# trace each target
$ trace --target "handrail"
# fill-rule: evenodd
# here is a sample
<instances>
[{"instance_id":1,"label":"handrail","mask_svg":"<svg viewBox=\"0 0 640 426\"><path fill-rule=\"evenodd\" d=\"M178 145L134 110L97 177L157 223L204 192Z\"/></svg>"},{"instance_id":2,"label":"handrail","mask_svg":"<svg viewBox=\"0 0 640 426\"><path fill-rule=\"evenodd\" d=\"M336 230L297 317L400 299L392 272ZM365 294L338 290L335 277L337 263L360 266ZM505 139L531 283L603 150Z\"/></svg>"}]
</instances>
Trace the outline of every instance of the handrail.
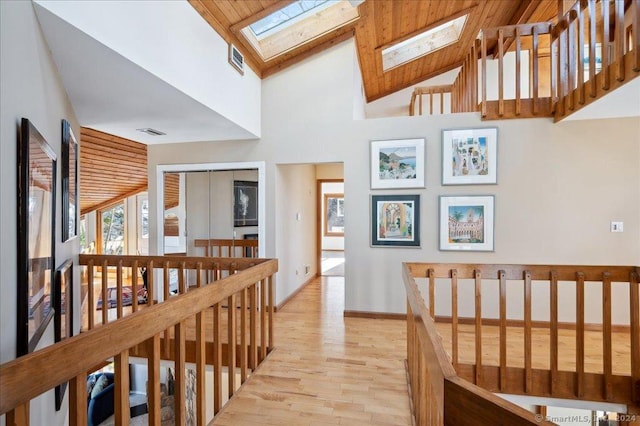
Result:
<instances>
[{"instance_id":1,"label":"handrail","mask_svg":"<svg viewBox=\"0 0 640 426\"><path fill-rule=\"evenodd\" d=\"M436 329L435 324L420 292L411 269L412 264L403 263L403 279L407 295L407 362L414 414L418 425L439 425L447 424L464 425L551 425L552 423L536 418L534 414L491 393L459 378L442 345L441 339ZM460 410L460 407L469 407L473 405L475 410Z\"/></svg>"},{"instance_id":2,"label":"handrail","mask_svg":"<svg viewBox=\"0 0 640 426\"><path fill-rule=\"evenodd\" d=\"M640 330L640 267L630 266L520 265L405 263L403 267L403 277L407 291L409 319L408 350L410 377L417 417L421 401L415 397L416 389L414 382L420 383L421 375L416 367L416 357L422 356L429 369L427 373L433 386L440 386L442 376L445 382L451 381L451 375L440 373L445 370L441 353L444 349L435 326L436 322L451 322L451 357L449 362L456 372L455 378L466 380L493 392L608 401L627 405L632 413L640 413ZM630 369L627 374L613 373L612 338L614 327L625 333L625 327L612 324L612 288L615 284L628 286L630 316L628 330L628 346L622 341L616 348L617 352L629 347ZM521 327L524 332L524 368L507 365L507 324L511 327ZM600 285L601 289L603 312L602 325L585 324L585 288L592 285ZM550 336L548 369L532 366L532 330L548 328ZM601 372L586 371L585 342L589 333L602 334ZM543 285L548 286L549 304L549 322L535 321L532 317L533 296L532 287L534 282L539 290ZM562 287L569 290L575 287L576 318L573 324L559 322L559 291ZM459 354L459 325L470 324L474 327L475 353L469 354L476 360L472 363L461 362ZM497 365L489 365L482 359L485 353L493 354L482 338L483 326L497 326L499 334L496 351ZM507 288L512 291L519 288L523 295L524 316L522 320L507 319L507 305L513 303L513 298L507 299ZM466 289L474 292L474 317L459 318L458 301L463 282ZM558 328L575 329L575 355L563 354L558 335ZM485 291L493 295L492 288L497 291L496 312L484 312L481 308ZM451 296L451 306L436 306L436 289ZM570 372L558 364L562 356L574 356L576 368ZM446 410L438 398L440 387L432 391L438 403L435 407L427 407L447 418ZM415 281L418 277L426 280L426 295L421 294ZM450 317L436 316L436 310L446 313L450 308ZM441 348L432 350L434 339ZM422 326L425 332L410 331L412 327L419 331ZM417 345L423 348L421 352L414 350ZM461 424L456 416L453 424Z\"/></svg>"},{"instance_id":3,"label":"handrail","mask_svg":"<svg viewBox=\"0 0 640 426\"><path fill-rule=\"evenodd\" d=\"M128 364L128 350L142 343L151 345L150 366L150 420L159 415L159 382L151 383L153 377L157 378L157 369L159 365L159 334L171 327L175 327L176 363L176 381L180 366L184 366L185 321L195 315L198 329L195 345L204 352L204 331L201 313L213 306L218 332L215 343L220 346L220 307L222 302L235 307L235 295L239 293L244 307L249 300L252 327L256 325L255 313L260 309L261 329L266 329L268 324L268 351L273 347L272 323L273 309L273 276L278 270L277 260L251 259L255 266L249 267L235 258L232 263L242 264L246 269L219 280L213 285L202 285L200 278L197 288L118 320L80 334L53 345L0 365L0 415L16 409L42 393L71 379L70 416L86 414L86 398L75 394L85 386L86 374L93 366L113 356L116 361L116 385L121 393L125 383L128 395L128 381L123 379L123 364ZM232 264L228 259L166 257L164 262L179 262L195 269L199 272L217 263ZM107 264L131 265L139 261L141 257L113 256L101 256ZM235 343L236 329L229 326L229 360L235 359ZM128 416L128 400L119 402L116 397L116 414L121 413L124 417ZM245 308L240 314L236 314L236 309L228 309L229 324L235 324L236 315L242 315L242 326L245 326ZM213 355L219 360L214 366L219 387L221 353L218 349ZM200 379L204 383L204 362L198 362L196 369L202 372ZM252 328L252 343L251 352L257 351L256 337ZM81 264L98 258L88 255L81 255ZM266 350L267 335L261 331L261 343ZM266 357L266 351L261 349L258 362ZM159 261L160 257L146 257L148 262ZM176 398L177 413L181 402ZM232 371L233 363L229 365L231 375L235 376ZM33 380L35 371L39 380ZM258 289L261 297L258 302ZM233 386L228 392L233 393Z\"/></svg>"}]
</instances>

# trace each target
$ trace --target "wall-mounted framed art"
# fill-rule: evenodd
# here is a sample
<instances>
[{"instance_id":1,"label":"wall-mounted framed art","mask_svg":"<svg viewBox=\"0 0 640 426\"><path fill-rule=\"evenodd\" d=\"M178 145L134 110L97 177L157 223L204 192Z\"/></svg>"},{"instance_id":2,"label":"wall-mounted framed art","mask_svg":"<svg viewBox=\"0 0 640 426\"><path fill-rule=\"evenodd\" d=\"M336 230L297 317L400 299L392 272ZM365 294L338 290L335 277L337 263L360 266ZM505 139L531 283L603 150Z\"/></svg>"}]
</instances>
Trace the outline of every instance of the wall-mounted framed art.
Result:
<instances>
[{"instance_id":1,"label":"wall-mounted framed art","mask_svg":"<svg viewBox=\"0 0 640 426\"><path fill-rule=\"evenodd\" d=\"M454 251L494 251L494 196L440 196L440 210L439 249Z\"/></svg>"},{"instance_id":2,"label":"wall-mounted framed art","mask_svg":"<svg viewBox=\"0 0 640 426\"><path fill-rule=\"evenodd\" d=\"M62 203L62 242L65 242L77 236L77 218L78 196L78 144L71 128L70 123L66 120L62 120L62 150L61 155L62 163L61 167Z\"/></svg>"},{"instance_id":3,"label":"wall-mounted framed art","mask_svg":"<svg viewBox=\"0 0 640 426\"><path fill-rule=\"evenodd\" d=\"M465 129L443 130L442 135L442 185L497 184L497 128L476 128L474 129Z\"/></svg>"},{"instance_id":4,"label":"wall-mounted framed art","mask_svg":"<svg viewBox=\"0 0 640 426\"><path fill-rule=\"evenodd\" d=\"M371 142L370 162L371 172L371 189L425 188L425 139L421 139L381 140Z\"/></svg>"},{"instance_id":5,"label":"wall-mounted framed art","mask_svg":"<svg viewBox=\"0 0 640 426\"><path fill-rule=\"evenodd\" d=\"M258 226L258 182L250 181L233 181L234 205L233 209L234 217L234 227L253 226Z\"/></svg>"},{"instance_id":6,"label":"wall-mounted framed art","mask_svg":"<svg viewBox=\"0 0 640 426\"><path fill-rule=\"evenodd\" d=\"M73 336L73 260L70 259L57 268L55 276L55 294L54 307L55 311L54 318L55 340L57 343ZM55 387L55 401L56 411L60 410L66 389L67 384L66 382Z\"/></svg>"},{"instance_id":7,"label":"wall-mounted framed art","mask_svg":"<svg viewBox=\"0 0 640 426\"><path fill-rule=\"evenodd\" d=\"M18 185L17 216L18 258L17 279L17 330L16 355L21 356L34 350L44 331L53 316L55 248L56 154L49 144L28 119L23 118L21 122L20 137L18 143Z\"/></svg>"},{"instance_id":8,"label":"wall-mounted framed art","mask_svg":"<svg viewBox=\"0 0 640 426\"><path fill-rule=\"evenodd\" d=\"M324 193L324 212L323 216L324 222L324 236L331 237L340 236L344 236L344 194L330 193Z\"/></svg>"},{"instance_id":9,"label":"wall-mounted framed art","mask_svg":"<svg viewBox=\"0 0 640 426\"><path fill-rule=\"evenodd\" d=\"M380 246L420 247L420 195L371 195L371 246L375 247Z\"/></svg>"}]
</instances>

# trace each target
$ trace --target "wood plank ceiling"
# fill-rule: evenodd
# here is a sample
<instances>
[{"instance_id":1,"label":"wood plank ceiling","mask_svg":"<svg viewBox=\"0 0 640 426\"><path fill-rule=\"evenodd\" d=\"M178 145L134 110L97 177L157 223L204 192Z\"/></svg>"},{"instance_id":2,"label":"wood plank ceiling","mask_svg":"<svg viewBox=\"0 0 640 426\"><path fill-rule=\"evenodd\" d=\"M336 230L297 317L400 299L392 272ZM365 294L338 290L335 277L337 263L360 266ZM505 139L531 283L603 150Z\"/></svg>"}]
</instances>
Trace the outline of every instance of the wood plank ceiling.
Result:
<instances>
[{"instance_id":1,"label":"wood plank ceiling","mask_svg":"<svg viewBox=\"0 0 640 426\"><path fill-rule=\"evenodd\" d=\"M291 3L293 0L187 0L228 43L233 43L245 56L245 61L262 79L355 35L358 55L364 84L366 99L370 102L460 66L481 29L527 22L540 22L552 20L557 17L558 0L366 0L358 6L359 18L265 62L240 32L248 25ZM412 61L383 73L381 50L466 13L470 13L459 41Z\"/></svg>"},{"instance_id":2,"label":"wood plank ceiling","mask_svg":"<svg viewBox=\"0 0 640 426\"><path fill-rule=\"evenodd\" d=\"M106 209L127 197L147 190L147 145L115 136L88 128L82 127L80 134L80 200L81 216L94 210Z\"/></svg>"}]
</instances>

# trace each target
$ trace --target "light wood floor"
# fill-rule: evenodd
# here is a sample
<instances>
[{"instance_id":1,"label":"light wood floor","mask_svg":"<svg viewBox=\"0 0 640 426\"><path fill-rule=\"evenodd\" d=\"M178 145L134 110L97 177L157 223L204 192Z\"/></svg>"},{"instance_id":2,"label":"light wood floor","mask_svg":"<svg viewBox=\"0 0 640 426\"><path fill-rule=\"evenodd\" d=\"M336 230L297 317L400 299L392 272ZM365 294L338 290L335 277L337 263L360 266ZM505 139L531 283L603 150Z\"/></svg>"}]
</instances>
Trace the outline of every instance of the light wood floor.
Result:
<instances>
[{"instance_id":1,"label":"light wood floor","mask_svg":"<svg viewBox=\"0 0 640 426\"><path fill-rule=\"evenodd\" d=\"M411 420L404 363L406 356L406 325L405 321L343 318L344 304L344 279L340 277L322 277L312 282L280 311L275 314L276 349L258 369L212 423L219 426L262 425L411 425Z\"/></svg>"}]
</instances>

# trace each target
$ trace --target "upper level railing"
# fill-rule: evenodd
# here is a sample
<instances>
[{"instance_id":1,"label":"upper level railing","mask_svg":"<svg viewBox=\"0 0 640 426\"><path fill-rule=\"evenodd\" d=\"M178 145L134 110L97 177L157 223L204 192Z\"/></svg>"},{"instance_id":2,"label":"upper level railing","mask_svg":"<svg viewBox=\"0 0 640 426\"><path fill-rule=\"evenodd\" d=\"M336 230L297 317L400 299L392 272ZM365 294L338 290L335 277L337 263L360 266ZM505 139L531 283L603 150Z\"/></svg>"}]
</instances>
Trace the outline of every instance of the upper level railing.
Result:
<instances>
[{"instance_id":1,"label":"upper level railing","mask_svg":"<svg viewBox=\"0 0 640 426\"><path fill-rule=\"evenodd\" d=\"M408 263L402 266L408 301L408 355L411 387L418 424L496 424L490 418L500 419L504 415L517 420L507 424L537 424L532 414L515 408L489 392L612 402L628 405L630 413L640 414L640 309L638 275L640 268L619 266L603 267L585 266L501 265ZM612 310L623 311L630 308L627 325L613 324ZM592 324L593 308L590 312L585 306L603 306L600 324ZM474 415L463 419L454 408L462 405L475 408ZM472 306L461 315L460 299L472 300ZM545 335L545 344L534 347L534 336ZM548 306L548 320L533 317L540 314L543 306ZM449 333L436 324L443 322L451 324ZM573 320L566 317L569 312L575 312ZM613 302L612 287L617 297ZM461 349L463 334L466 339Z\"/></svg>"},{"instance_id":2,"label":"upper level railing","mask_svg":"<svg viewBox=\"0 0 640 426\"><path fill-rule=\"evenodd\" d=\"M623 1L579 0L554 24L546 22L483 29L464 62L459 74L450 91L450 108L447 112L481 112L482 119L497 119L539 117L554 117L556 122L640 75L640 0ZM410 103L410 115L422 114L423 108L421 94L429 94L428 102L433 102L429 86L416 88Z\"/></svg>"},{"instance_id":3,"label":"upper level railing","mask_svg":"<svg viewBox=\"0 0 640 426\"><path fill-rule=\"evenodd\" d=\"M160 361L163 351L160 345L167 346L175 366L175 424L185 424L185 364L192 361L195 365L196 387L196 424L206 424L206 410L205 365L213 364L214 388L213 394L214 414L221 410L223 390L222 375L223 366L227 366L228 376L227 390L230 398L236 388L236 373L239 369L241 383L245 381L249 372L260 363L274 346L273 323L274 293L274 275L277 271L277 261L265 259L234 259L181 257L80 255L80 263L90 269L99 264L104 272L110 266L116 266L120 277L124 268L131 268L133 287L137 286L137 272L143 265L148 272L148 306L127 314L119 314L117 321L93 324L90 330L56 344L0 365L0 414L7 414L7 424L28 424L29 400L69 380L69 424L87 424L87 401L86 384L87 374L97 365L113 358L115 374L115 424L129 424L129 356L143 353L148 362L148 399L149 424L160 424ZM169 268L176 268L180 271L179 294L158 303L154 295L154 280ZM206 284L206 271L215 271L210 285ZM117 278L117 295L122 294L122 279ZM213 327L205 325L205 315L208 310L207 318L213 317ZM225 277L218 273L223 269L232 272ZM192 288L186 284L190 274L194 284ZM222 329L226 319L226 334ZM189 342L190 354L185 350ZM187 342L187 332L192 337Z\"/></svg>"}]
</instances>

